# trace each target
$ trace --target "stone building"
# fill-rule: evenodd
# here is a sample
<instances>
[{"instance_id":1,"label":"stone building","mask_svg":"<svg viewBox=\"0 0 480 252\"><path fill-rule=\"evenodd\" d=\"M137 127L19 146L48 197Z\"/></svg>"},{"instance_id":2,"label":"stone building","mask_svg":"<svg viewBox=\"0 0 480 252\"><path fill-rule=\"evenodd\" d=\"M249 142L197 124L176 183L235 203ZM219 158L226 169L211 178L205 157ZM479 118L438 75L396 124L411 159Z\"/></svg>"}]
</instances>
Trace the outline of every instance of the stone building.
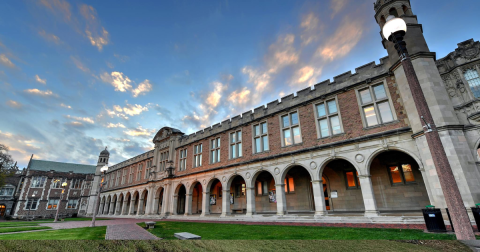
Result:
<instances>
[{"instance_id":1,"label":"stone building","mask_svg":"<svg viewBox=\"0 0 480 252\"><path fill-rule=\"evenodd\" d=\"M64 216L70 216L80 214L85 214L88 205L88 201L96 167L92 165L74 164L40 160L35 160L32 155L27 167L20 176L16 196L17 203L12 212L12 215L17 218L39 217L44 218L53 218L59 206L59 215ZM61 187L64 182L67 183L65 187Z\"/></svg>"},{"instance_id":2,"label":"stone building","mask_svg":"<svg viewBox=\"0 0 480 252\"><path fill-rule=\"evenodd\" d=\"M16 174L14 175L6 178L5 184L4 186L0 188L0 219L5 217L11 215L15 206L16 205L19 193L19 187L21 186L20 182L21 178L21 174Z\"/></svg>"},{"instance_id":3,"label":"stone building","mask_svg":"<svg viewBox=\"0 0 480 252\"><path fill-rule=\"evenodd\" d=\"M321 219L333 218L340 214L360 215L364 218L381 218L386 215L420 215L420 209L430 204L440 208L446 208L444 196L423 131L424 122L420 121L402 66L393 44L379 37L389 56L380 59L379 64L371 62L335 77L289 95L189 135L169 127L161 128L153 139L154 149L112 166L105 175L106 185L102 193L98 209L100 215L146 217L196 215L200 218L238 216L262 218L287 218L291 216L314 216ZM458 49L438 61L435 53L430 51L423 35L423 29L407 0L377 0L374 5L375 19L381 29L389 15L403 18L409 27L405 39L415 69L432 114L467 209L480 202L480 172L479 168L480 120L480 43L470 40L458 44ZM108 153L101 152L87 214L93 213L101 167L108 162Z\"/></svg>"}]
</instances>

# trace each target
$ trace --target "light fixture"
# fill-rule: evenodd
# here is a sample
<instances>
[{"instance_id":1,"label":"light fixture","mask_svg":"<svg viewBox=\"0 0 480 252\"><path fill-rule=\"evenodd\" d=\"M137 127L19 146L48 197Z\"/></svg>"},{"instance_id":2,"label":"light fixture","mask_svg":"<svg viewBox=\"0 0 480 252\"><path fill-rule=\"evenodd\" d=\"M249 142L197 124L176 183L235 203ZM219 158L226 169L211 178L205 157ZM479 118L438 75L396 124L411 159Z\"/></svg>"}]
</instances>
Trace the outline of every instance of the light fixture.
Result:
<instances>
[{"instance_id":1,"label":"light fixture","mask_svg":"<svg viewBox=\"0 0 480 252\"><path fill-rule=\"evenodd\" d=\"M401 18L397 18L392 15L388 16L387 21L384 26L383 29L383 33L384 37L390 41L392 41L392 35L395 34L401 34L402 38L404 36L407 30L407 25L405 21Z\"/></svg>"},{"instance_id":2,"label":"light fixture","mask_svg":"<svg viewBox=\"0 0 480 252\"><path fill-rule=\"evenodd\" d=\"M62 187L66 187L67 186L67 182L63 182L62 185Z\"/></svg>"},{"instance_id":3,"label":"light fixture","mask_svg":"<svg viewBox=\"0 0 480 252\"><path fill-rule=\"evenodd\" d=\"M107 171L108 169L108 165L104 165L100 170L102 173Z\"/></svg>"}]
</instances>

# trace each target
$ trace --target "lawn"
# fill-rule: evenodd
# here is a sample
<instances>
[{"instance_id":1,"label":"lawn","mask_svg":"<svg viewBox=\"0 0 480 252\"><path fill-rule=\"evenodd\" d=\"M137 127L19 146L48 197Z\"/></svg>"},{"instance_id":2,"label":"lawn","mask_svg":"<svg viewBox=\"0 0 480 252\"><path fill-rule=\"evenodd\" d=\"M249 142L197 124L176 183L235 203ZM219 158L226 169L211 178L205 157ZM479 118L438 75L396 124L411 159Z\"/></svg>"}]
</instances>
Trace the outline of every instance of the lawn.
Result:
<instances>
[{"instance_id":1,"label":"lawn","mask_svg":"<svg viewBox=\"0 0 480 252\"><path fill-rule=\"evenodd\" d=\"M456 236L447 234L429 234L425 233L421 230L403 229L356 228L319 227L305 226L254 225L234 224L206 223L181 222L156 222L155 229L149 229L150 232L158 237L169 240L176 239L173 233L184 232L189 232L201 236L203 240L455 240ZM145 223L138 223L143 227Z\"/></svg>"},{"instance_id":2,"label":"lawn","mask_svg":"<svg viewBox=\"0 0 480 252\"><path fill-rule=\"evenodd\" d=\"M35 232L16 234L12 234L0 235L0 240L105 240L106 228L104 225L103 227L97 227L91 228L91 227L68 229L55 230L49 231ZM4 250L0 249L0 251L6 251ZM42 251L47 251L45 250L42 249Z\"/></svg>"},{"instance_id":3,"label":"lawn","mask_svg":"<svg viewBox=\"0 0 480 252\"><path fill-rule=\"evenodd\" d=\"M0 228L5 227L12 227L31 226L38 226L39 223L50 223L54 221L54 219L39 219L41 220L31 221L10 221L0 222ZM66 218L65 221L91 221L91 218ZM95 220L110 220L107 218L98 218Z\"/></svg>"},{"instance_id":4,"label":"lawn","mask_svg":"<svg viewBox=\"0 0 480 252\"><path fill-rule=\"evenodd\" d=\"M65 221L91 221L92 219L93 218L85 217L79 217L77 218L64 218ZM52 222L55 220L53 219L40 219L35 221L44 222ZM96 218L96 220L109 220L111 219L105 218ZM59 220L60 222L60 219Z\"/></svg>"},{"instance_id":5,"label":"lawn","mask_svg":"<svg viewBox=\"0 0 480 252\"><path fill-rule=\"evenodd\" d=\"M0 233L4 233L17 232L25 231L38 230L51 229L50 227L40 226L35 226L33 227L6 227L0 228Z\"/></svg>"}]
</instances>

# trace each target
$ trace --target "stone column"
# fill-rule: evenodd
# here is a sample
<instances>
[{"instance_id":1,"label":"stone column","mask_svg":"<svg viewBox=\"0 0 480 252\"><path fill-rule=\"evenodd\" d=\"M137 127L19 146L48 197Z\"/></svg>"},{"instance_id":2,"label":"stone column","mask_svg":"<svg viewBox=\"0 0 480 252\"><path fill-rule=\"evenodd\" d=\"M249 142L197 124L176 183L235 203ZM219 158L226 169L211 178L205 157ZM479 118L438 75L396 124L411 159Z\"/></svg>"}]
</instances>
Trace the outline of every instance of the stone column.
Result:
<instances>
[{"instance_id":1,"label":"stone column","mask_svg":"<svg viewBox=\"0 0 480 252\"><path fill-rule=\"evenodd\" d=\"M316 180L312 181L312 188L314 196L315 214L315 216L323 216L327 215L327 213L325 203L325 198L323 190L323 181L321 180Z\"/></svg>"},{"instance_id":2,"label":"stone column","mask_svg":"<svg viewBox=\"0 0 480 252\"><path fill-rule=\"evenodd\" d=\"M111 201L109 209L109 213L107 214L112 215L113 215L115 210L114 207L115 209L115 202L113 201Z\"/></svg>"},{"instance_id":3,"label":"stone column","mask_svg":"<svg viewBox=\"0 0 480 252\"><path fill-rule=\"evenodd\" d=\"M192 213L192 194L186 194L185 205L185 211L184 215L191 215Z\"/></svg>"},{"instance_id":4,"label":"stone column","mask_svg":"<svg viewBox=\"0 0 480 252\"><path fill-rule=\"evenodd\" d=\"M107 215L108 213L108 208L110 204L105 202L103 206L103 210L102 213L103 215Z\"/></svg>"},{"instance_id":5,"label":"stone column","mask_svg":"<svg viewBox=\"0 0 480 252\"><path fill-rule=\"evenodd\" d=\"M130 203L129 215L133 215L134 213L135 204L135 200L133 198Z\"/></svg>"},{"instance_id":6,"label":"stone column","mask_svg":"<svg viewBox=\"0 0 480 252\"><path fill-rule=\"evenodd\" d=\"M287 212L286 200L285 189L285 184L276 184L276 189L277 211L277 215L279 215L281 216L286 214Z\"/></svg>"},{"instance_id":7,"label":"stone column","mask_svg":"<svg viewBox=\"0 0 480 252\"><path fill-rule=\"evenodd\" d=\"M167 214L171 213L167 210L170 209L167 207L171 204L173 204L169 201L170 193L170 189L168 189L172 186L168 184L167 183L164 187L163 194L163 200L161 214L163 216L169 215Z\"/></svg>"},{"instance_id":8,"label":"stone column","mask_svg":"<svg viewBox=\"0 0 480 252\"><path fill-rule=\"evenodd\" d=\"M153 213L154 206L155 202L152 198L155 196L154 194L149 192L147 196L147 200L145 210L145 215L152 215ZM153 189L152 190L153 192Z\"/></svg>"},{"instance_id":9,"label":"stone column","mask_svg":"<svg viewBox=\"0 0 480 252\"><path fill-rule=\"evenodd\" d=\"M174 195L173 197L173 201L171 205L172 205L172 210L171 214L173 215L177 215L177 207L178 199L178 195Z\"/></svg>"},{"instance_id":10,"label":"stone column","mask_svg":"<svg viewBox=\"0 0 480 252\"><path fill-rule=\"evenodd\" d=\"M226 217L230 215L231 214L230 209L230 190L223 190L222 205L222 215L221 213L220 217Z\"/></svg>"},{"instance_id":11,"label":"stone column","mask_svg":"<svg viewBox=\"0 0 480 252\"><path fill-rule=\"evenodd\" d=\"M153 199L153 204L152 208L153 212L151 214L157 215L158 214L159 202L159 197L155 197L154 201Z\"/></svg>"},{"instance_id":12,"label":"stone column","mask_svg":"<svg viewBox=\"0 0 480 252\"><path fill-rule=\"evenodd\" d=\"M139 203L137 209L137 215L143 215L144 213L144 200L142 197L140 200L139 198Z\"/></svg>"},{"instance_id":13,"label":"stone column","mask_svg":"<svg viewBox=\"0 0 480 252\"><path fill-rule=\"evenodd\" d=\"M202 205L202 212L201 216L203 217L210 214L210 207L209 200L210 192L203 192Z\"/></svg>"},{"instance_id":14,"label":"stone column","mask_svg":"<svg viewBox=\"0 0 480 252\"><path fill-rule=\"evenodd\" d=\"M250 188L246 188L246 205L247 203L246 210L246 214L247 216L251 216L255 214L256 211L255 206L255 188L253 187L248 187Z\"/></svg>"},{"instance_id":15,"label":"stone column","mask_svg":"<svg viewBox=\"0 0 480 252\"><path fill-rule=\"evenodd\" d=\"M123 205L119 202L121 201L118 201L116 207L114 215L119 215L121 210L121 205Z\"/></svg>"},{"instance_id":16,"label":"stone column","mask_svg":"<svg viewBox=\"0 0 480 252\"><path fill-rule=\"evenodd\" d=\"M98 210L97 214L103 214L105 202L101 202Z\"/></svg>"},{"instance_id":17,"label":"stone column","mask_svg":"<svg viewBox=\"0 0 480 252\"><path fill-rule=\"evenodd\" d=\"M124 199L122 205L122 207L120 215L126 215L127 209L127 205L128 201Z\"/></svg>"},{"instance_id":18,"label":"stone column","mask_svg":"<svg viewBox=\"0 0 480 252\"><path fill-rule=\"evenodd\" d=\"M364 203L365 207L365 217L377 217L379 214L377 207L372 184L370 175L359 175L360 184Z\"/></svg>"}]
</instances>

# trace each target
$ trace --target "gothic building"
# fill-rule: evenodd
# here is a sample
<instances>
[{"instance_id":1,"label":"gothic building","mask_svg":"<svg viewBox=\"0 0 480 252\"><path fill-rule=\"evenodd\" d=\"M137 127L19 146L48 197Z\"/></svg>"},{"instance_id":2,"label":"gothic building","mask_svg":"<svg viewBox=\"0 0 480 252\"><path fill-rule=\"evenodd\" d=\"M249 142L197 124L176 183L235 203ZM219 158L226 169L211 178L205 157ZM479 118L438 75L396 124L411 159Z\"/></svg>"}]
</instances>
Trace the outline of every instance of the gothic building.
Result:
<instances>
[{"instance_id":1,"label":"gothic building","mask_svg":"<svg viewBox=\"0 0 480 252\"><path fill-rule=\"evenodd\" d=\"M86 215L91 215L97 209L100 215L123 217L150 217L196 215L200 218L238 217L268 219L304 216L327 220L341 214L373 219L388 216L420 215L420 209L430 204L440 208L446 208L445 200L426 140L423 129L424 122L420 121L405 74L393 44L382 37L378 37L388 54L377 63L373 61L355 69L355 73L347 72L282 98L189 135L169 127L161 128L153 139L154 149L110 167L104 178L107 183L102 190L98 210L95 206L101 174L99 169L108 162L108 153L103 151L99 159ZM440 135L464 202L467 209L480 202L480 175L478 150L480 142L480 43L470 39L458 44L458 48L444 58L436 60L436 54L430 51L423 35L423 28L407 0L377 0L374 5L375 19L381 29L390 14L406 20L408 29L405 39L410 56Z\"/></svg>"}]
</instances>

